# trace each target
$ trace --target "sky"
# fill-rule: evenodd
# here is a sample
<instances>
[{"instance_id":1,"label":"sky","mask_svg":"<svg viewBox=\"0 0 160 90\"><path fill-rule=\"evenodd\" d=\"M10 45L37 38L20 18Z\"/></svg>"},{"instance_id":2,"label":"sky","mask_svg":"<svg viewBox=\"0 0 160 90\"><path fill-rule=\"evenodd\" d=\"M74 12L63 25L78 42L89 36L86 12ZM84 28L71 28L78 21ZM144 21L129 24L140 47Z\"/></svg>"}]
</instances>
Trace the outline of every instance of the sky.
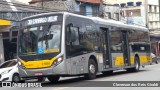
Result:
<instances>
[{"instance_id":1,"label":"sky","mask_svg":"<svg viewBox=\"0 0 160 90\"><path fill-rule=\"evenodd\" d=\"M27 5L29 1L30 1L32 0L16 0L20 2L27 3Z\"/></svg>"}]
</instances>

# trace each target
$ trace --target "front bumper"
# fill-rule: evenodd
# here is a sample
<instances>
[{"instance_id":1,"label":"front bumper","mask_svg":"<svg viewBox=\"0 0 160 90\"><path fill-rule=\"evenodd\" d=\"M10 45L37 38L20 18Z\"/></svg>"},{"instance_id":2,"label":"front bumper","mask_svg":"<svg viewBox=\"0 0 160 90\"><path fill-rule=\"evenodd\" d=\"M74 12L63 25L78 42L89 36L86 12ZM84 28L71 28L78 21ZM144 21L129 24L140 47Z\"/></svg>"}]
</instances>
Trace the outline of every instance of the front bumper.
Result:
<instances>
[{"instance_id":1,"label":"front bumper","mask_svg":"<svg viewBox=\"0 0 160 90\"><path fill-rule=\"evenodd\" d=\"M12 81L12 75L8 74L1 75L0 73L0 81Z\"/></svg>"},{"instance_id":2,"label":"front bumper","mask_svg":"<svg viewBox=\"0 0 160 90\"><path fill-rule=\"evenodd\" d=\"M18 65L20 77L23 78L29 78L40 77L54 75L62 75L67 73L66 69L63 63L59 64L58 66L54 67L52 66L48 68L34 69L25 69L19 66ZM37 74L37 73L41 73L42 74Z\"/></svg>"}]
</instances>

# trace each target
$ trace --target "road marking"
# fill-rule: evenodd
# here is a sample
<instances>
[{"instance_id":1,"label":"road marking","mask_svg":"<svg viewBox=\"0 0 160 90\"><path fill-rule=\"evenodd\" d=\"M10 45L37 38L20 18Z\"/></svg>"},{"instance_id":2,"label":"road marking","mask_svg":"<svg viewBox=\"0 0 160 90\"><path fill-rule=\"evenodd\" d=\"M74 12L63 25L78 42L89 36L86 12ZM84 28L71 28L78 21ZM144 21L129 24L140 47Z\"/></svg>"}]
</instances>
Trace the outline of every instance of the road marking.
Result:
<instances>
[{"instance_id":1,"label":"road marking","mask_svg":"<svg viewBox=\"0 0 160 90\"><path fill-rule=\"evenodd\" d=\"M68 88L70 87L63 87L54 89L52 90L63 90Z\"/></svg>"}]
</instances>

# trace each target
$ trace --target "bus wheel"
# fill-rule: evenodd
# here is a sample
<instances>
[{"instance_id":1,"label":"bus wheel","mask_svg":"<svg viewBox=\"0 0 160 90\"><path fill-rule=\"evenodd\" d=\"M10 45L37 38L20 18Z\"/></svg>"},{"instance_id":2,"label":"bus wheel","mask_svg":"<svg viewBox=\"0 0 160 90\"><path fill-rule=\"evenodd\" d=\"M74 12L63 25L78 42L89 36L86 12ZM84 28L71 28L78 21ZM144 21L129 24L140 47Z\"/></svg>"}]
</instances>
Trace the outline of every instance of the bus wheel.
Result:
<instances>
[{"instance_id":1,"label":"bus wheel","mask_svg":"<svg viewBox=\"0 0 160 90\"><path fill-rule=\"evenodd\" d=\"M92 59L90 59L88 63L88 74L85 75L85 78L89 80L96 78L97 68L97 66L94 60Z\"/></svg>"},{"instance_id":2,"label":"bus wheel","mask_svg":"<svg viewBox=\"0 0 160 90\"><path fill-rule=\"evenodd\" d=\"M137 57L135 57L135 67L133 69L134 72L138 72L140 68L139 58Z\"/></svg>"},{"instance_id":3,"label":"bus wheel","mask_svg":"<svg viewBox=\"0 0 160 90\"><path fill-rule=\"evenodd\" d=\"M156 60L155 63L158 64L158 60Z\"/></svg>"},{"instance_id":4,"label":"bus wheel","mask_svg":"<svg viewBox=\"0 0 160 90\"><path fill-rule=\"evenodd\" d=\"M49 76L47 77L50 82L53 83L57 83L60 78L60 76Z\"/></svg>"},{"instance_id":5,"label":"bus wheel","mask_svg":"<svg viewBox=\"0 0 160 90\"><path fill-rule=\"evenodd\" d=\"M140 68L139 58L137 57L135 57L135 67L133 68L128 68L127 71L130 72L138 72Z\"/></svg>"}]
</instances>

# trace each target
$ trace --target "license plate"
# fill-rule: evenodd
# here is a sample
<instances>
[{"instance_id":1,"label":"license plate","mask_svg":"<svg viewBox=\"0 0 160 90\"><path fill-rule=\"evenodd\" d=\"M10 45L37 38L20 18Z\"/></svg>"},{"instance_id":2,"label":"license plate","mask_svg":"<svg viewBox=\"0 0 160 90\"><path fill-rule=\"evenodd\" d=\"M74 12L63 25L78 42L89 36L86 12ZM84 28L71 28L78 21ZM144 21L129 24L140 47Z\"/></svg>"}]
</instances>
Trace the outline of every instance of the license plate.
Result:
<instances>
[{"instance_id":1,"label":"license plate","mask_svg":"<svg viewBox=\"0 0 160 90\"><path fill-rule=\"evenodd\" d=\"M39 76L44 74L41 72L37 72L36 71L35 75Z\"/></svg>"}]
</instances>

